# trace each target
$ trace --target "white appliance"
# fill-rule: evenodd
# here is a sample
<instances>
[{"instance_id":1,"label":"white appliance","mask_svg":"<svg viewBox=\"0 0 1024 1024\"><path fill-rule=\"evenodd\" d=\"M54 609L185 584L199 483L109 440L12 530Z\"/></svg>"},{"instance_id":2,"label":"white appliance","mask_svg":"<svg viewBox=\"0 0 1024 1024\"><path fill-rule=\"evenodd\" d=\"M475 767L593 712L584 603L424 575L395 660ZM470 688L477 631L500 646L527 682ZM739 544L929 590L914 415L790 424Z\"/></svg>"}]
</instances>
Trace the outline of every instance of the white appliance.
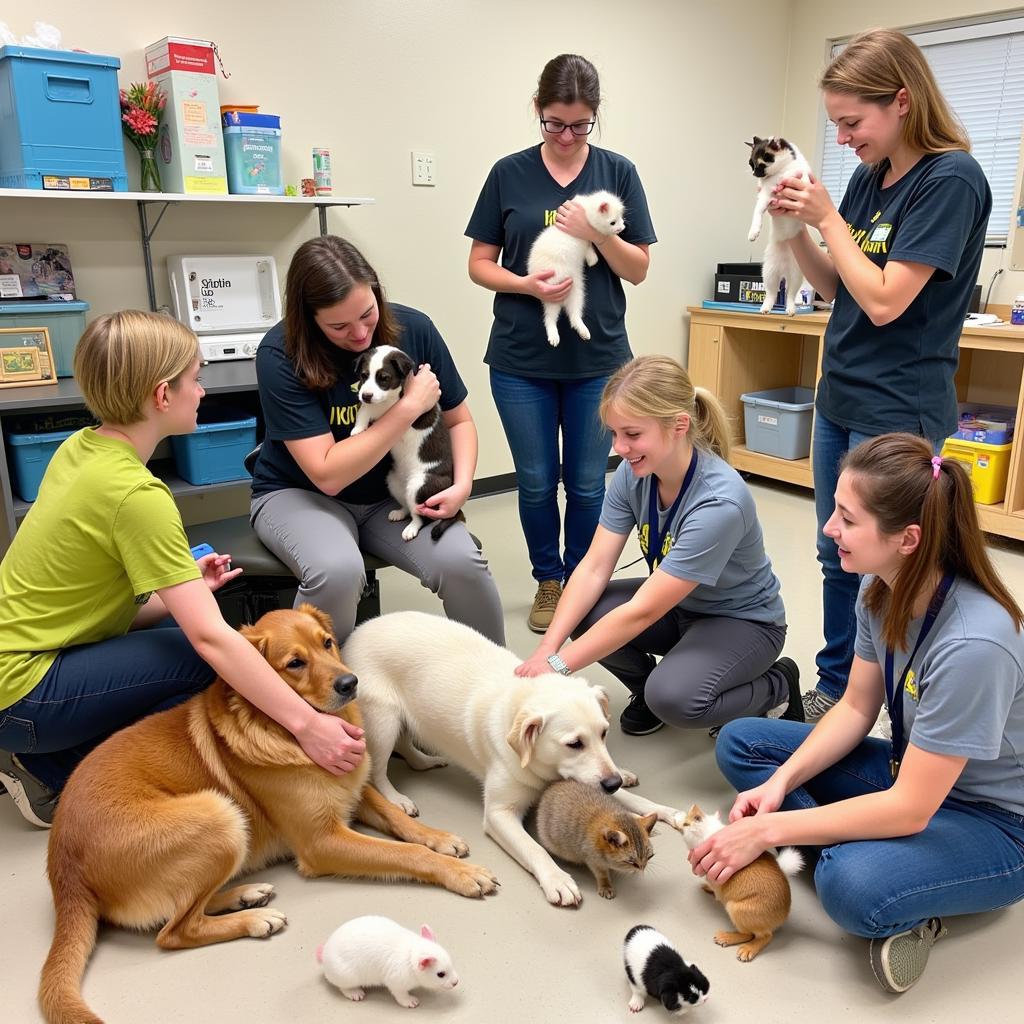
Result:
<instances>
[{"instance_id":1,"label":"white appliance","mask_svg":"<svg viewBox=\"0 0 1024 1024\"><path fill-rule=\"evenodd\" d=\"M205 362L254 358L260 341L268 329L281 319L281 306L276 264L272 256L205 255L199 256L180 255L167 257L174 316L194 331L199 338L202 357Z\"/></svg>"}]
</instances>

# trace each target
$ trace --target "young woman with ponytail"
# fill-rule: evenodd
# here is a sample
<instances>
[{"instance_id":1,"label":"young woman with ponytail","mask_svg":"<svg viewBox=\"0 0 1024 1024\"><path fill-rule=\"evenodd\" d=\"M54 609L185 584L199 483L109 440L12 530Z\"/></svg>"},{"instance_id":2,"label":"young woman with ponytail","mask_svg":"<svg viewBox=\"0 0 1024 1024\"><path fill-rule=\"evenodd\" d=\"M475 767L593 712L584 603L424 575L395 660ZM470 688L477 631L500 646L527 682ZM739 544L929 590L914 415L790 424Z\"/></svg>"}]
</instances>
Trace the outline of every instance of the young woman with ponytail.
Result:
<instances>
[{"instance_id":1,"label":"young woman with ponytail","mask_svg":"<svg viewBox=\"0 0 1024 1024\"><path fill-rule=\"evenodd\" d=\"M888 992L904 992L920 978L945 917L1007 907L1024 897L1024 614L991 565L978 523L969 477L958 463L934 455L930 443L911 434L889 434L863 442L845 457L826 534L836 542L845 572L864 574L858 597L856 651L844 695L816 726L791 722L734 722L722 730L717 746L719 767L739 792L727 827L689 855L695 873L720 884L767 849L787 844L822 847L813 878L825 910L846 931L871 939L870 960L875 977ZM884 700L893 723L892 740L868 738Z\"/></svg>"},{"instance_id":2,"label":"young woman with ponytail","mask_svg":"<svg viewBox=\"0 0 1024 1024\"><path fill-rule=\"evenodd\" d=\"M796 665L789 659L778 660L787 631L778 581L763 547L762 531L749 489L727 462L729 431L724 411L711 393L694 388L685 370L669 357L643 356L626 363L607 381L599 411L622 461L608 487L595 537L566 589L548 631L534 654L515 671L525 677L555 670L568 674L598 661L632 692L620 721L623 731L636 736L654 732L666 723L685 728L716 727L741 716L802 711ZM647 578L610 580L632 530L636 529L649 568Z\"/></svg>"}]
</instances>

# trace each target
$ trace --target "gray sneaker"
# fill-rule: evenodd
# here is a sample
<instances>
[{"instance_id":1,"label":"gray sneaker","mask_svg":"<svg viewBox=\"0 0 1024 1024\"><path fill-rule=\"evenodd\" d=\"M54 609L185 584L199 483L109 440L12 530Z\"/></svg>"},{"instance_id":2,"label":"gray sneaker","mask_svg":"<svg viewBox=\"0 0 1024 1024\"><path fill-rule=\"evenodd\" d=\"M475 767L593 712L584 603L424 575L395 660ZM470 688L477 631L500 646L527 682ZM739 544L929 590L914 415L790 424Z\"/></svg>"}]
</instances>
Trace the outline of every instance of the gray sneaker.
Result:
<instances>
[{"instance_id":1,"label":"gray sneaker","mask_svg":"<svg viewBox=\"0 0 1024 1024\"><path fill-rule=\"evenodd\" d=\"M948 933L939 918L931 918L918 927L881 939L871 940L869 955L872 971L882 988L891 993L901 993L906 991L918 981L925 969L931 948L937 940Z\"/></svg>"},{"instance_id":2,"label":"gray sneaker","mask_svg":"<svg viewBox=\"0 0 1024 1024\"><path fill-rule=\"evenodd\" d=\"M40 828L50 828L57 805L58 796L40 782L26 770L14 754L0 749L0 780L12 797L19 811L26 820Z\"/></svg>"},{"instance_id":3,"label":"gray sneaker","mask_svg":"<svg viewBox=\"0 0 1024 1024\"><path fill-rule=\"evenodd\" d=\"M833 707L838 703L838 699L829 696L816 688L810 690L803 694L802 698L804 721L812 724L817 722Z\"/></svg>"}]
</instances>

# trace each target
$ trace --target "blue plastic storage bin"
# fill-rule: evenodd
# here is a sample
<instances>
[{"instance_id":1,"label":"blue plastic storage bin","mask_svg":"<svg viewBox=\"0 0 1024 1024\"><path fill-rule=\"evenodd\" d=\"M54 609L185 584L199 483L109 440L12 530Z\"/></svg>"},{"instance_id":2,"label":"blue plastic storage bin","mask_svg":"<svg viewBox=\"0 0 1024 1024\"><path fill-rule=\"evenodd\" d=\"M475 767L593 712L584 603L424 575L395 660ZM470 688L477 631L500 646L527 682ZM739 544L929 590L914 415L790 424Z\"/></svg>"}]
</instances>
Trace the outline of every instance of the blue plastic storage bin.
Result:
<instances>
[{"instance_id":1,"label":"blue plastic storage bin","mask_svg":"<svg viewBox=\"0 0 1024 1024\"><path fill-rule=\"evenodd\" d=\"M12 490L25 501L32 502L37 497L46 468L60 444L77 431L70 430L47 433L9 434L5 441L11 449L11 466Z\"/></svg>"},{"instance_id":2,"label":"blue plastic storage bin","mask_svg":"<svg viewBox=\"0 0 1024 1024\"><path fill-rule=\"evenodd\" d=\"M223 114L224 127L223 132L229 191L233 194L257 194L280 195L284 192L282 180L280 157L281 138L280 119L277 115L228 111Z\"/></svg>"},{"instance_id":3,"label":"blue plastic storage bin","mask_svg":"<svg viewBox=\"0 0 1024 1024\"><path fill-rule=\"evenodd\" d=\"M248 473L243 464L244 457L256 446L256 416L240 417L238 410L223 409L201 410L200 417L201 421L193 433L171 437L172 448L178 473L191 484L201 485L248 478Z\"/></svg>"},{"instance_id":4,"label":"blue plastic storage bin","mask_svg":"<svg viewBox=\"0 0 1024 1024\"><path fill-rule=\"evenodd\" d=\"M810 452L814 397L814 389L802 387L789 387L743 394L745 435L748 450L788 460L807 458Z\"/></svg>"},{"instance_id":5,"label":"blue plastic storage bin","mask_svg":"<svg viewBox=\"0 0 1024 1024\"><path fill-rule=\"evenodd\" d=\"M85 329L85 315L90 308L87 302L29 301L0 302L0 327L11 328L46 326L48 330L58 377L72 377L74 353L80 338Z\"/></svg>"},{"instance_id":6,"label":"blue plastic storage bin","mask_svg":"<svg viewBox=\"0 0 1024 1024\"><path fill-rule=\"evenodd\" d=\"M121 61L116 57L9 45L0 48L0 187L41 189L45 187L91 190L127 191L127 182L121 126L117 71Z\"/></svg>"}]
</instances>

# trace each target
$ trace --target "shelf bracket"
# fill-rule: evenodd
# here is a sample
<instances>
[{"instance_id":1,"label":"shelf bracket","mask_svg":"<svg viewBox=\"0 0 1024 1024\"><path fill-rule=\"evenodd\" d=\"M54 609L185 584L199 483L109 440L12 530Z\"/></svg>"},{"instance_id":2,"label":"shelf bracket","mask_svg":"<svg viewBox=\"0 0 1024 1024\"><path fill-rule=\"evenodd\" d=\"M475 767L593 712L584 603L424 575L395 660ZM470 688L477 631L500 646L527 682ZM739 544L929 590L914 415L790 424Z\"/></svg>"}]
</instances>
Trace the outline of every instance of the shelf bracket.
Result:
<instances>
[{"instance_id":1,"label":"shelf bracket","mask_svg":"<svg viewBox=\"0 0 1024 1024\"><path fill-rule=\"evenodd\" d=\"M143 251L150 311L156 312L157 308L154 276L152 262L151 241L159 224L171 203L167 200L157 200L151 201L139 200L137 204L139 213L140 229ZM162 208L151 227L149 227L146 206L162 203Z\"/></svg>"}]
</instances>

